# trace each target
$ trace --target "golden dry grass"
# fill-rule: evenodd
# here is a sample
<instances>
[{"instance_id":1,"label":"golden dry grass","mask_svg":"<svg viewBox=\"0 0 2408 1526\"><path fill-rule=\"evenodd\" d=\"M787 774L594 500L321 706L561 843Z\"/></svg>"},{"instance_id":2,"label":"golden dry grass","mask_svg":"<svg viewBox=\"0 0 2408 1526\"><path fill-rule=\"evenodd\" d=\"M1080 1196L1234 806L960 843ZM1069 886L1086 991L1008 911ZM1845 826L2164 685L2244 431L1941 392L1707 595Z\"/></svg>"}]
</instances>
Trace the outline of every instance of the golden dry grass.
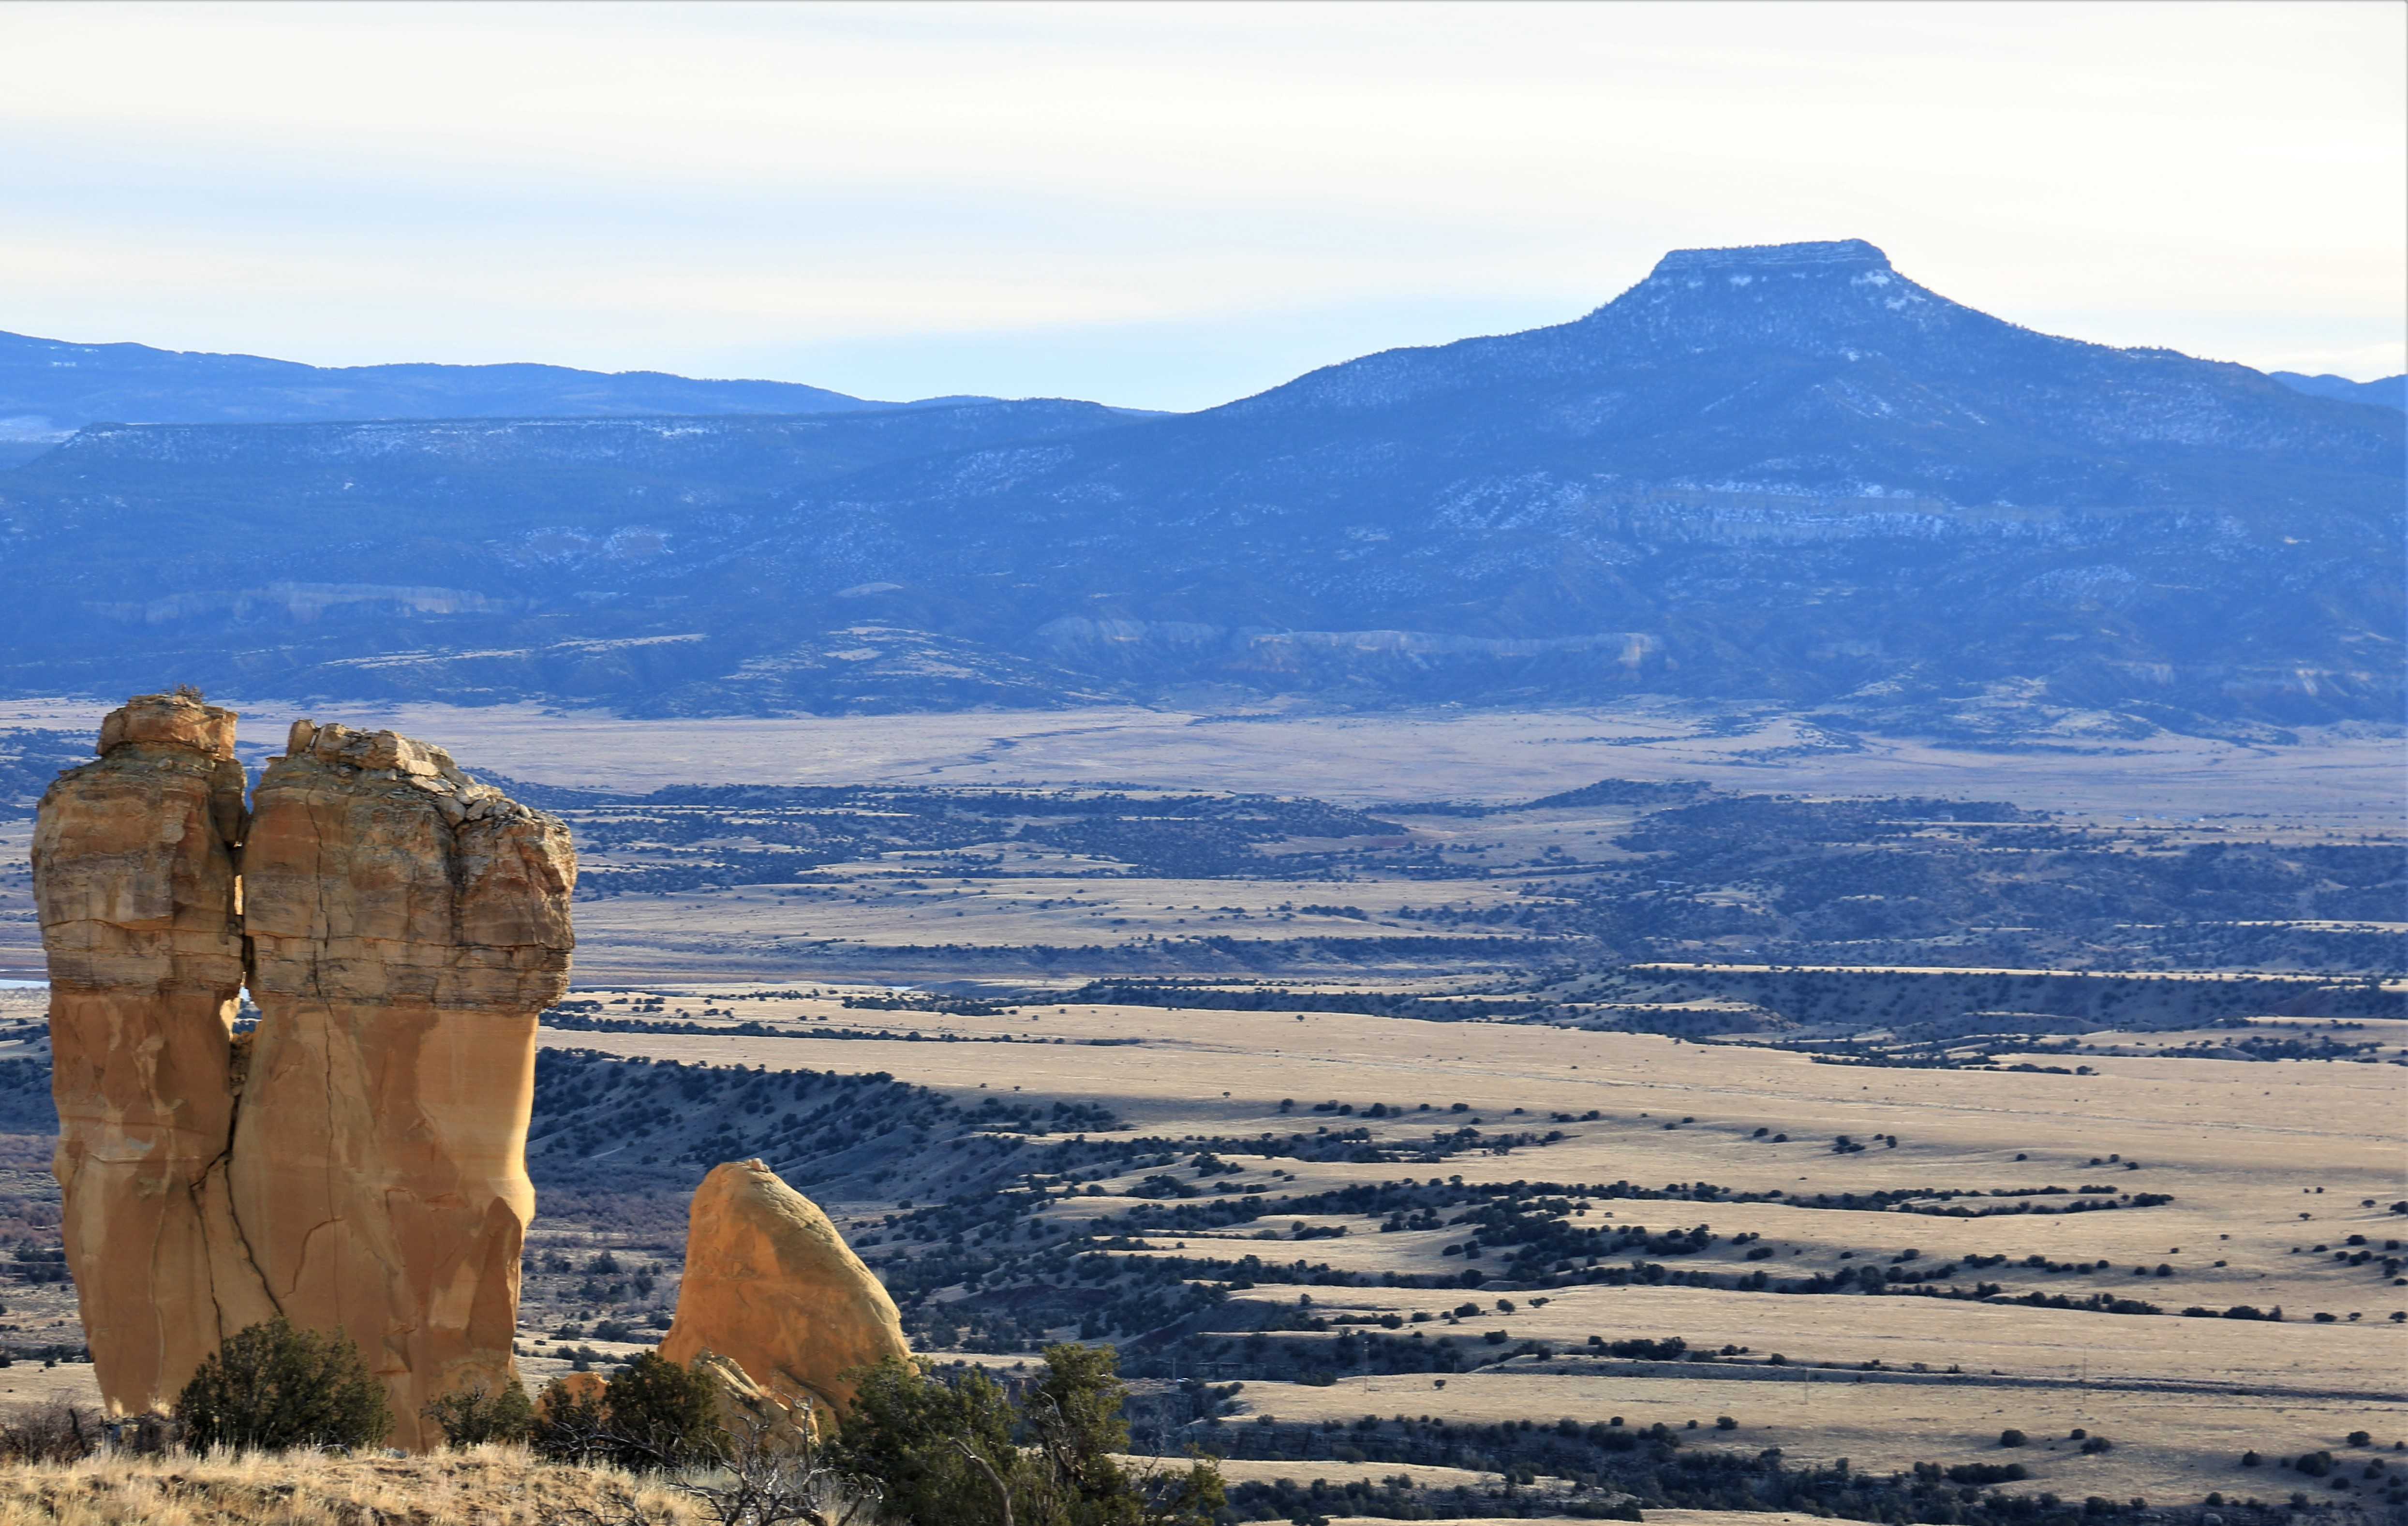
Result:
<instances>
[{"instance_id":1,"label":"golden dry grass","mask_svg":"<svg viewBox=\"0 0 2408 1526\"><path fill-rule=\"evenodd\" d=\"M1856 796L1900 793L2005 797L2105 815L2261 811L2329 824L2342 819L2395 828L2401 740L2362 727L2300 728L2301 746L2269 748L2172 734L2024 755L1970 751L1910 738L1866 737L1856 751L1817 745L1812 726L1772 716L1740 733L1720 735L1703 706L1630 697L1596 709L1407 711L1359 715L1280 714L1266 706L1229 716L1130 706L889 716L638 720L525 704L471 706L226 700L241 713L245 738L273 741L300 715L396 729L445 745L466 767L565 784L634 791L678 783L1117 784L1305 793L1349 803L1410 798L1527 799L1604 777L1702 778L1724 787ZM84 699L0 701L0 725L93 730L111 702Z\"/></svg>"},{"instance_id":2,"label":"golden dry grass","mask_svg":"<svg viewBox=\"0 0 2408 1526\"><path fill-rule=\"evenodd\" d=\"M666 1491L612 1470L546 1466L515 1448L480 1448L466 1451L405 1459L337 1457L318 1454L223 1454L140 1458L102 1456L69 1464L20 1466L0 1470L0 1526L399 1526L474 1522L480 1526L545 1526L581 1507L609 1509L632 1501L657 1522L699 1522L689 1505Z\"/></svg>"},{"instance_id":3,"label":"golden dry grass","mask_svg":"<svg viewBox=\"0 0 2408 1526\"><path fill-rule=\"evenodd\" d=\"M2267 1493L2273 1474L2242 1468L2239 1458L2253 1448L2271 1457L2342 1448L2350 1432L2372 1430L2382 1448L2408 1433L2408 1405L2273 1393L2246 1399L2232 1392L2002 1382L1979 1376L1901 1383L1854 1373L1791 1370L1796 1380L1776 1380L1757 1370L1718 1380L1598 1370L1582 1376L1515 1362L1501 1369L1447 1376L1393 1375L1319 1387L1248 1381L1240 1396L1244 1419L1265 1413L1291 1421L1354 1420L1363 1415L1439 1415L1463 1424L1570 1417L1584 1424L1619 1416L1640 1428L1664 1423L1693 1446L1753 1452L1777 1447L1794 1463L1827 1463L1842 1458L1868 1475L1907 1470L1916 1462L2021 1462L2031 1476L2007 1491L2195 1501L2212 1490L2238 1495ZM2076 1427L2113 1440L2114 1451L2089 1456L2068 1437ZM2001 1449L1998 1438L2008 1427L2026 1431L2032 1440L2021 1449ZM1331 1463L1276 1464L1299 1482ZM1718 1415L1739 1421L1729 1433L1713 1429Z\"/></svg>"},{"instance_id":4,"label":"golden dry grass","mask_svg":"<svg viewBox=\"0 0 2408 1526\"><path fill-rule=\"evenodd\" d=\"M2337 1445L2352 1430L2408 1437L2408 1329L2388 1319L2408 1291L2321 1248L2402 1237L2401 1119L2408 1071L2395 1065L2235 1062L2143 1056L2099 1060L2097 1076L1850 1068L1767 1048L1498 1023L1435 1024L1331 1013L1189 1011L1055 1004L993 1018L843 1009L829 996L729 1003L739 1020L776 1022L810 1008L853 1029L1070 1039L1061 1046L566 1033L546 1042L723 1063L880 1070L970 1098L996 1091L1103 1101L1150 1136L1226 1138L1363 1123L1373 1100L1409 1110L1368 1127L1404 1139L1475 1118L1489 1131L1560 1129L1560 1142L1503 1156L1455 1154L1441 1166L1240 1157L1238 1182L1301 1193L1398 1176L1723 1186L1793 1193L2084 1185L2173 1194L2172 1203L2134 1211L1969 1219L1774 1204L1598 1200L1585 1221L1712 1227L1723 1239L1702 1255L1660 1257L1673 1270L1746 1271L1733 1234L1761 1234L1776 1273L1839 1272L1917 1248L1926 1264L1978 1254L2112 1265L2078 1274L1988 1267L2014 1291L2143 1297L2170 1312L2153 1317L1896 1297L1800 1296L1667 1285L1514 1291L1514 1312L1497 1312L1495 1291L1267 1284L1234 1295L1227 1330L1250 1328L1243 1305L1311 1294L1323 1316L1426 1316L1402 1330L1457 1339L1498 1329L1561 1353L1474 1374L1347 1376L1329 1388L1247 1381L1240 1412L1310 1422L1390 1416L1701 1424L1700 1446L1780 1447L1800 1462L1845 1457L1867 1471L1998 1459L2001 1429L2029 1431L2028 1490L2195 1501L2208 1491L2266 1493L2267 1476L2237 1467L2244 1449L2277 1456ZM1304 1260L1354 1272L1447 1272L1464 1228L1384 1233L1371 1217L1274 1214L1252 1224L1143 1234L1149 1254ZM1686 1370L1596 1363L1582 1356L1591 1334L1749 1348L1742 1363ZM1129 1210L1140 1165L1044 1210L1049 1218ZM1257 1463L1268 1476L1385 1476L1393 1466ZM2284 1323L2179 1318L2175 1309L2284 1305ZM1835 1155L1831 1138L1895 1133L1899 1148ZM1292 1218L1348 1227L1340 1239L1288 1239ZM2062 1444L2076 1425L2115 1441L2103 1457ZM892 1205L830 1203L857 1224ZM1308 1109L1326 1097L1357 1106L1338 1120ZM726 1002L727 987L694 988L689 1006ZM1468 1299L1482 1312L1453 1323L1445 1313ZM1107 1048L1077 1042L1101 1036L1142 1041Z\"/></svg>"},{"instance_id":5,"label":"golden dry grass","mask_svg":"<svg viewBox=\"0 0 2408 1526\"><path fill-rule=\"evenodd\" d=\"M1782 1512L1755 1512L1650 1509L1644 1515L1651 1526L1828 1526L1828 1519ZM1514 1518L1464 1518L1451 1520L1447 1526L1566 1526L1587 1518L1526 1516ZM1353 1517L1330 1517L1326 1526L1393 1526L1383 1518Z\"/></svg>"},{"instance_id":6,"label":"golden dry grass","mask_svg":"<svg viewBox=\"0 0 2408 1526\"><path fill-rule=\"evenodd\" d=\"M1307 1484L1317 1478L1339 1486L1356 1481L1377 1484L1399 1476L1409 1478L1416 1487L1436 1490L1496 1488L1503 1482L1503 1475L1436 1465L1392 1462L1320 1461L1297 1462L1225 1459L1216 1465L1225 1481L1231 1486L1285 1478ZM1140 1459L1140 1465L1154 1463L1154 1459Z\"/></svg>"},{"instance_id":7,"label":"golden dry grass","mask_svg":"<svg viewBox=\"0 0 2408 1526\"><path fill-rule=\"evenodd\" d=\"M1828 1519L1784 1512L1758 1512L1648 1509L1644 1519L1652 1526L1829 1526ZM1594 1518L1526 1516L1511 1518L1462 1518L1450 1519L1446 1526L1574 1526L1577 1521L1584 1526ZM1342 1516L1326 1518L1326 1526L1394 1526L1386 1518ZM1333 1482L1341 1482L1354 1475L1342 1472L1331 1477Z\"/></svg>"},{"instance_id":8,"label":"golden dry grass","mask_svg":"<svg viewBox=\"0 0 2408 1526\"><path fill-rule=\"evenodd\" d=\"M1475 1117L1493 1134L1598 1112L1547 1148L1416 1166L1248 1160L1253 1183L1278 1163L1297 1193L1401 1176L1720 1184L1737 1191L2018 1190L2096 1182L2175 1199L2144 1211L1973 1220L1758 1204L1599 1203L1584 1221L1711 1226L1725 1239L1706 1256L1660 1258L1676 1270L1743 1271L1732 1234L1761 1234L1775 1273L1838 1272L1915 1247L1930 1262L1987 1253L2112 1266L2057 1276L1992 1269L2014 1289L2141 1296L2167 1307L2283 1305L2283 1325L2057 1311L1899 1298L1797 1297L1681 1287L1567 1288L1508 1317L1412 1326L1440 1335L1498 1327L1575 1352L1589 1336L1679 1336L1813 1362L1961 1365L1963 1383L1724 1380L1514 1362L1484 1374L1307 1387L1249 1382L1243 1403L1288 1419L1432 1413L1457 1419L1740 1419L1740 1440L1873 1467L1977 1456L2008 1423L2044 1438L2084 1423L2115 1437L2106 1458L2029 1451L2037 1488L2191 1499L2207 1488L2267 1492L2271 1479L2229 1472L2237 1452L2329 1446L2353 1428L2408 1434L2398 1374L2408 1367L2408 1288L2332 1260L2354 1234L2382 1251L2408 1222L2383 1210L2408 1191L2401 1134L2408 1071L2397 1066L2164 1058L2164 1048L2217 1034L2093 1035L2118 1049L2083 1076L1842 1068L1780 1051L1632 1034L1317 1015L1050 1005L991 1019L847 1009L826 999L735 1003L734 1020L890 1029L896 1042L570 1033L545 1042L673 1060L890 1074L972 1100L994 1091L1104 1103L1147 1135L1224 1138L1359 1123L1309 1114L1323 1098L1415 1109L1375 1132L1404 1137ZM1913 792L2017 800L2114 824L2128 815L2233 815L2251 837L2307 841L2397 831L2399 739L2317 733L2300 749L2258 749L2172 736L2107 753L1973 754L1878 738L1862 753L1760 754L1801 738L1778 720L1742 736L1710 736L1678 707L1628 705L1605 712L1249 719L1243 725L1135 709L918 717L642 722L517 707L343 706L330 713L443 741L474 770L630 791L674 783L1100 783L1298 792L1354 805L1410 798L1526 799L1613 775L1830 796ZM728 981L684 987L694 1005L726 1002L748 972L792 990L824 944L866 971L897 943L1123 945L1140 938L1354 936L1401 929L1390 907L1495 903L1507 885L1076 878L1074 862L1012 863L1049 877L968 887L906 883L919 871L900 861L840 866L846 894L808 899L769 888L580 903L580 970L589 978ZM1301 1258L1355 1271L1449 1272L1464 1229L1391 1234L1358 1217L1346 1238L1275 1247L1191 1233L1153 1236L1161 1252ZM1519 862L1556 841L1584 862L1613 856L1612 809L1488 819L1410 818L1410 834L1455 850L1460 863ZM1448 1290L1312 1289L1329 1313L1440 1314L1467 1295ZM39 963L22 878L0 882L0 971ZM346 1488L402 1487L422 1462L325 1464ZM103 706L11 705L0 724L92 725ZM1048 1217L1130 1209L1134 1170ZM1061 1045L907 1043L908 1032L1066 1039ZM1361 904L1370 923L1277 910L1320 899ZM273 737L298 706L247 706L246 735ZM1833 1134L1899 1134L1899 1148L1835 1156ZM32 1375L23 1363L0 1378L88 1384L89 1367ZM0 822L0 863L22 864L23 824ZM896 1204L829 1202L857 1230ZM1259 1465L1299 1479L1354 1472L1309 1463ZM1710 1513L1650 1512L1673 1526L1726 1526ZM11 1301L11 1320L67 1307ZM192 1520L346 1519L197 1515Z\"/></svg>"}]
</instances>

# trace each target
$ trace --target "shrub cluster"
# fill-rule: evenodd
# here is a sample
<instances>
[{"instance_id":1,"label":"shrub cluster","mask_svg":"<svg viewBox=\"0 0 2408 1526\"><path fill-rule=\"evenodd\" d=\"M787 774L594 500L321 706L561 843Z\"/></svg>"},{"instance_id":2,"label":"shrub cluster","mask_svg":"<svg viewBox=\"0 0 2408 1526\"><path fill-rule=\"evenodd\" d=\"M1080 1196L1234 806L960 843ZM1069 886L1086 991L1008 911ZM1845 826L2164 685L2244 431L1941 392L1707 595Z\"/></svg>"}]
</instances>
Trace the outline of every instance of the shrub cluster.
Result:
<instances>
[{"instance_id":1,"label":"shrub cluster","mask_svg":"<svg viewBox=\"0 0 2408 1526\"><path fill-rule=\"evenodd\" d=\"M382 1443L393 1422L383 1386L368 1370L356 1346L339 1332L299 1331L280 1317L236 1333L203 1362L176 1399L173 1412L187 1445L197 1450L216 1446L265 1450L311 1447L361 1447Z\"/></svg>"}]
</instances>

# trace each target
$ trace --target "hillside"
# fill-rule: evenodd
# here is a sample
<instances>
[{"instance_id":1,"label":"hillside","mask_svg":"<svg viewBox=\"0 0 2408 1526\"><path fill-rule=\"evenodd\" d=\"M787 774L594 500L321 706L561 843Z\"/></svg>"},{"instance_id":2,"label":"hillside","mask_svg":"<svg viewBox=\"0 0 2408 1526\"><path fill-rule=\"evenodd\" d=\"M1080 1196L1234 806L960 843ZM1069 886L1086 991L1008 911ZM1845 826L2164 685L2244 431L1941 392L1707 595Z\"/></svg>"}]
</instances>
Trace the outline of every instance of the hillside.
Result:
<instances>
[{"instance_id":1,"label":"hillside","mask_svg":"<svg viewBox=\"0 0 2408 1526\"><path fill-rule=\"evenodd\" d=\"M1287 694L1348 705L1588 702L1634 692L1822 711L1843 723L2012 734L2034 711L2090 712L2116 730L2397 717L2401 698L2403 419L2394 412L2308 394L2247 368L2037 335L1947 300L1899 274L1867 243L1673 252L1643 281L1583 319L1549 329L1363 357L1206 413L1138 420L1077 404L992 405L757 422L94 429L0 479L0 522L22 570L0 683L19 692L182 678L268 693L584 699L652 714L862 710Z\"/></svg>"},{"instance_id":2,"label":"hillside","mask_svg":"<svg viewBox=\"0 0 2408 1526\"><path fill-rule=\"evenodd\" d=\"M2272 378L2301 392L2344 401L2408 409L2408 375L2399 375L2361 382L2331 374L2312 376L2290 372L2272 372Z\"/></svg>"},{"instance_id":3,"label":"hillside","mask_svg":"<svg viewBox=\"0 0 2408 1526\"><path fill-rule=\"evenodd\" d=\"M701 380L655 372L599 373L547 364L390 364L328 368L250 355L167 350L133 343L80 344L0 332L0 464L14 464L93 422L199 423L520 417L609 417L646 414L808 414L895 406L807 385L760 380Z\"/></svg>"}]
</instances>

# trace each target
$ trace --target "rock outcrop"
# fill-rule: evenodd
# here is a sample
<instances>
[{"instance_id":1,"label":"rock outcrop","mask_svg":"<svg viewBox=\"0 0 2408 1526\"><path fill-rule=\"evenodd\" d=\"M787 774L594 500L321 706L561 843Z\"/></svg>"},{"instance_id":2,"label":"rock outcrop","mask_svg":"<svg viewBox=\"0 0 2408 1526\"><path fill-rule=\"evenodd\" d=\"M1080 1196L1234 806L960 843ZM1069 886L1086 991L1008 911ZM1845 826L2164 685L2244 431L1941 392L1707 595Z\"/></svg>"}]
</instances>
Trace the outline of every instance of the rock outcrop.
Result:
<instances>
[{"instance_id":1,"label":"rock outcrop","mask_svg":"<svg viewBox=\"0 0 2408 1526\"><path fill-rule=\"evenodd\" d=\"M421 1446L423 1404L464 1384L510 1382L522 1241L535 1205L523 1163L538 1015L566 991L575 862L565 826L464 777L444 752L394 734L296 723L285 756L270 760L246 816L230 713L170 696L136 700L104 727L102 762L67 774L45 799L37 833L36 881L50 963L71 1261L106 1400L119 1412L163 1404L223 1334L278 1313L307 1328L345 1330L390 1388L398 1445ZM246 1053L228 1034L234 997L246 982L264 1014Z\"/></svg>"},{"instance_id":2,"label":"rock outcrop","mask_svg":"<svg viewBox=\"0 0 2408 1526\"><path fill-rule=\"evenodd\" d=\"M820 1411L838 1419L855 1391L840 1375L886 1358L910 1355L896 1306L876 1276L852 1250L824 1213L757 1160L720 1164L707 1176L693 1200L684 1271L674 1321L659 1350L663 1357L684 1365L705 1353L733 1361L760 1387L790 1405L809 1398Z\"/></svg>"},{"instance_id":3,"label":"rock outcrop","mask_svg":"<svg viewBox=\"0 0 2408 1526\"><path fill-rule=\"evenodd\" d=\"M138 697L106 719L95 762L64 773L41 800L32 851L36 898L50 971L54 1095L61 1127L53 1165L62 1189L65 1247L102 1393L113 1410L148 1408L157 1396L173 1394L224 1335L271 1313L228 1213L225 1169L238 1085L232 1022L245 971L235 860L245 824L243 769L234 757L235 714L182 694Z\"/></svg>"},{"instance_id":4,"label":"rock outcrop","mask_svg":"<svg viewBox=\"0 0 2408 1526\"><path fill-rule=\"evenodd\" d=\"M252 946L251 990L263 1013L236 1135L231 1178L235 1209L276 1305L300 1326L345 1329L392 1387L398 1444L417 1445L422 1405L471 1381L494 1391L510 1380L522 1244L535 1204L523 1156L532 1101L537 1016L566 991L574 858L565 826L462 776L446 753L387 732L365 734L302 721L257 785L243 862L244 927Z\"/></svg>"}]
</instances>

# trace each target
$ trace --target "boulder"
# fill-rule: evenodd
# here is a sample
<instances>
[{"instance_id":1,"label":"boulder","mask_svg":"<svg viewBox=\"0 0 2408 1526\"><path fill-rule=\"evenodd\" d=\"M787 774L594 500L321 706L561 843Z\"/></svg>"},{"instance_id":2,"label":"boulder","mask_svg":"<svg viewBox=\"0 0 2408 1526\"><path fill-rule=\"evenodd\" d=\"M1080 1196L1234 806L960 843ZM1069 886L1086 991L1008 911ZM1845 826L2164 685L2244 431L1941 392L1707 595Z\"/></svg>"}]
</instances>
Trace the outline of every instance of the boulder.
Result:
<instances>
[{"instance_id":1,"label":"boulder","mask_svg":"<svg viewBox=\"0 0 2408 1526\"><path fill-rule=\"evenodd\" d=\"M712 1402L715 1424L730 1455L791 1454L801 1451L822 1437L815 1403L809 1398L781 1395L754 1381L736 1362L706 1349L696 1354L687 1365L707 1383Z\"/></svg>"},{"instance_id":2,"label":"boulder","mask_svg":"<svg viewBox=\"0 0 2408 1526\"><path fill-rule=\"evenodd\" d=\"M345 1329L390 1388L397 1446L432 1445L419 1410L433 1398L473 1382L495 1391L511 1380L522 1242L535 1205L524 1164L538 1013L565 993L573 938L567 911L576 863L566 826L464 777L444 751L395 734L300 721L256 787L243 856L243 925L251 944L251 991L263 1011L236 1129L230 1180L233 1205L274 1305L299 1326Z\"/></svg>"},{"instance_id":3,"label":"boulder","mask_svg":"<svg viewBox=\"0 0 2408 1526\"><path fill-rule=\"evenodd\" d=\"M567 1405L588 1406L598 1414L607 1397L607 1380L598 1374L572 1372L556 1376L535 1396L538 1417L557 1424L563 1418L564 1407Z\"/></svg>"},{"instance_id":4,"label":"boulder","mask_svg":"<svg viewBox=\"0 0 2408 1526\"><path fill-rule=\"evenodd\" d=\"M792 1406L807 1400L831 1419L839 1419L854 1390L840 1374L910 1353L896 1306L874 1273L854 1254L824 1213L757 1160L720 1164L706 1176L692 1203L685 1264L674 1321L659 1350L664 1358L685 1365L707 1353L734 1362L755 1385Z\"/></svg>"},{"instance_id":5,"label":"boulder","mask_svg":"<svg viewBox=\"0 0 2408 1526\"><path fill-rule=\"evenodd\" d=\"M61 1134L52 1163L62 1190L64 1245L104 1403L111 1413L141 1412L176 1392L224 1335L274 1313L230 1219L224 1170L241 1078L231 1026L244 974L236 863L245 824L243 769L233 756L236 714L181 692L136 697L104 720L96 761L62 774L41 799L31 853L36 901L50 970L53 1082Z\"/></svg>"}]
</instances>

